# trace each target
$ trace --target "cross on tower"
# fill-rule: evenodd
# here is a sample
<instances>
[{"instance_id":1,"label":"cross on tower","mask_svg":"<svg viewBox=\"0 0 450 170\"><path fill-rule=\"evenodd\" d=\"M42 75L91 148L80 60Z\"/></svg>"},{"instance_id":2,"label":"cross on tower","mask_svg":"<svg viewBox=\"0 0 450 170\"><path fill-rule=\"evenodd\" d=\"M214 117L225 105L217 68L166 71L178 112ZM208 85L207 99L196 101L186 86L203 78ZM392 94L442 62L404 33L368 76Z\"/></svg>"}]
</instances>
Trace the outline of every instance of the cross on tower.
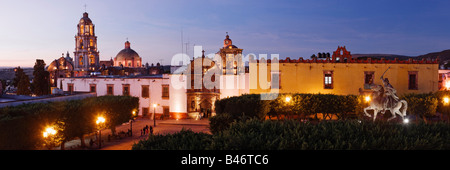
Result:
<instances>
[{"instance_id":1,"label":"cross on tower","mask_svg":"<svg viewBox=\"0 0 450 170\"><path fill-rule=\"evenodd\" d=\"M85 11L86 13L86 9L87 5L86 4L84 5Z\"/></svg>"}]
</instances>

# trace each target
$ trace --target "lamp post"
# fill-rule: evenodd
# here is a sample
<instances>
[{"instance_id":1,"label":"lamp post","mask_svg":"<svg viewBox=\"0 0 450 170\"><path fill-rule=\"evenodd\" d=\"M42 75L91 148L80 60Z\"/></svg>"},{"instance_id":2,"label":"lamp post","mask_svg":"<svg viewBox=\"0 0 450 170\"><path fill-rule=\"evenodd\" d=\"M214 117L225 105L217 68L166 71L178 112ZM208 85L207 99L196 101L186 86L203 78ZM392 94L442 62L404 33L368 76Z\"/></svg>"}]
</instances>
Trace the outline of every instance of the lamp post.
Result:
<instances>
[{"instance_id":1,"label":"lamp post","mask_svg":"<svg viewBox=\"0 0 450 170\"><path fill-rule=\"evenodd\" d=\"M101 116L99 116L96 121L97 126L98 124L99 132L99 137L98 142L99 140L98 144L99 142L99 150L101 147L101 125L105 122L105 118Z\"/></svg>"},{"instance_id":2,"label":"lamp post","mask_svg":"<svg viewBox=\"0 0 450 170\"><path fill-rule=\"evenodd\" d=\"M132 112L132 116L130 120L130 135L131 137L133 133L132 132L132 125L134 118L136 114L136 112L134 109Z\"/></svg>"},{"instance_id":3,"label":"lamp post","mask_svg":"<svg viewBox=\"0 0 450 170\"><path fill-rule=\"evenodd\" d=\"M153 116L154 123L154 127L156 127L156 122L155 115L155 113L156 115L155 110L157 106L157 104L153 104L154 111Z\"/></svg>"},{"instance_id":4,"label":"lamp post","mask_svg":"<svg viewBox=\"0 0 450 170\"><path fill-rule=\"evenodd\" d=\"M443 112L445 112L447 116L447 121L448 123L450 119L449 117L450 115L448 114L449 110L449 108L450 98L448 96L444 96L443 100L444 110ZM449 84L450 86L450 81Z\"/></svg>"}]
</instances>

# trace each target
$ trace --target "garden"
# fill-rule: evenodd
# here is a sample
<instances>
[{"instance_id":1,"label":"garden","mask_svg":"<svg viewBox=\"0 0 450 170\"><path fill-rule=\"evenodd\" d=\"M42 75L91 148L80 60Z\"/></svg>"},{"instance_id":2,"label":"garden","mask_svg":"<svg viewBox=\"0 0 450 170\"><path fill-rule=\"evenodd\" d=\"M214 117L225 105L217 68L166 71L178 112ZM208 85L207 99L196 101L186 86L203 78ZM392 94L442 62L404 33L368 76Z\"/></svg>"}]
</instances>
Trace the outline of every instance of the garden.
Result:
<instances>
[{"instance_id":1,"label":"garden","mask_svg":"<svg viewBox=\"0 0 450 170\"><path fill-rule=\"evenodd\" d=\"M375 121L363 115L363 108L368 106L367 96L320 94L280 94L276 100L260 100L260 96L255 94L232 97L216 101L216 116L210 117L210 130L212 134L196 133L186 128L176 134L154 135L133 145L133 150L431 150L450 149L450 125L448 121L449 112L448 97L450 93L446 90L435 93L421 94L407 94L400 97L408 102L407 118L414 120L404 124L400 117L391 121L386 121L389 115L383 115Z\"/></svg>"},{"instance_id":2,"label":"garden","mask_svg":"<svg viewBox=\"0 0 450 170\"><path fill-rule=\"evenodd\" d=\"M15 150L24 150L48 148L59 146L64 150L64 143L74 139L81 139L81 147L85 147L84 135L98 131L101 127L111 129L112 133L115 134L115 127L129 121L134 116L133 113L138 113L139 101L138 97L124 96L101 96L99 97L93 97L80 100L74 100L58 102L41 103L25 104L13 107L0 108L0 149ZM101 118L104 122L100 127L97 121Z\"/></svg>"}]
</instances>

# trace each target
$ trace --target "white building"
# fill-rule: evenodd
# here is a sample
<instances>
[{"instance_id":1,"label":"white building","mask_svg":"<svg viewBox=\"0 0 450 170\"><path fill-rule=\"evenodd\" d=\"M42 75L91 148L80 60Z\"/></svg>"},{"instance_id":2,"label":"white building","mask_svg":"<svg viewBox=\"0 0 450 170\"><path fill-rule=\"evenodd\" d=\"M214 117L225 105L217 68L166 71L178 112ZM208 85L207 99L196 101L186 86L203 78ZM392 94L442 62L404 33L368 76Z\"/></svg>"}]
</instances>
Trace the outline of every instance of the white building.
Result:
<instances>
[{"instance_id":1,"label":"white building","mask_svg":"<svg viewBox=\"0 0 450 170\"><path fill-rule=\"evenodd\" d=\"M58 82L58 87L61 87L63 91L74 92L95 92L97 96L112 95L127 95L139 97L139 116L148 116L153 117L154 111L158 119L162 114L165 118L178 119L183 119L189 116L195 118L202 109L210 109L211 113L214 114L214 101L209 101L211 105L204 107L200 101L201 97L197 97L198 102L193 104L196 109L188 109L192 103L188 103L188 99L186 85L186 76L174 74L159 74L159 75L115 76L104 76L100 75L96 76L88 76L68 78L60 78ZM230 76L220 76L220 80L224 80L225 77L231 81L220 83L222 93L219 92L219 99L249 93L248 74L234 77ZM236 88L240 86L246 89ZM205 95L199 92L199 96ZM228 87L223 86L228 83ZM232 84L235 88L230 88ZM173 81L170 79L177 79ZM154 103L156 106L154 109ZM242 81L237 81L239 79Z\"/></svg>"}]
</instances>

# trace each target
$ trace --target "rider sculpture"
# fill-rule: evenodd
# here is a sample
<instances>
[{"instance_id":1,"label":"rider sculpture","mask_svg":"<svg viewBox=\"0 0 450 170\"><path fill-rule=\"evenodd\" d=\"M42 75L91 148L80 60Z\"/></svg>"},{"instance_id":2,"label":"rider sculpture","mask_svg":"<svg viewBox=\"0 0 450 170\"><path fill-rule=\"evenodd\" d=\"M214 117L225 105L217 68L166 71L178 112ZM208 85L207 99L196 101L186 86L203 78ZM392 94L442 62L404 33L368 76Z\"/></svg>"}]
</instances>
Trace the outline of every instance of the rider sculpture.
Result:
<instances>
[{"instance_id":1,"label":"rider sculpture","mask_svg":"<svg viewBox=\"0 0 450 170\"><path fill-rule=\"evenodd\" d=\"M396 91L390 83L388 78L383 78L384 74L383 72L383 74L380 78L383 83L383 86L374 84L373 83L370 87L373 92L372 95L372 99L368 107L364 108L364 112L366 116L371 117L373 117L369 114L368 114L367 110L374 110L373 119L375 121L378 112L381 111L382 114L389 110L391 112L392 116L392 117L388 119L388 121L393 119L396 118L396 114L397 114L402 117L402 119L406 116L407 104L408 103L404 100L400 100L396 93ZM399 109L404 108L401 110ZM385 72L386 73L387 69Z\"/></svg>"}]
</instances>

